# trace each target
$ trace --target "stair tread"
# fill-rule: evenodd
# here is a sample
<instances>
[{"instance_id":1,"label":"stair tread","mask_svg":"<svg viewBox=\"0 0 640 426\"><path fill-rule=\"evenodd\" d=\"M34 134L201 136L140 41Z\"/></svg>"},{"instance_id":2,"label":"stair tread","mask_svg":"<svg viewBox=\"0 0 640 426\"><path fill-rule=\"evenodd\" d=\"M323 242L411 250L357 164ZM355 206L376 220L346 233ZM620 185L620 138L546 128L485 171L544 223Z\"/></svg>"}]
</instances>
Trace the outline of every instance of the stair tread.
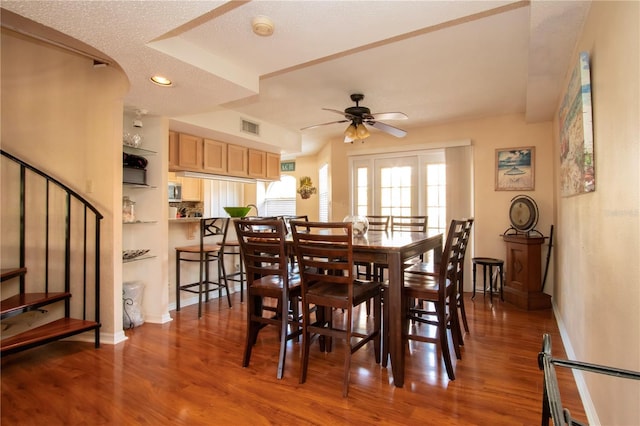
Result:
<instances>
[{"instance_id":1,"label":"stair tread","mask_svg":"<svg viewBox=\"0 0 640 426\"><path fill-rule=\"evenodd\" d=\"M100 327L100 324L94 321L81 320L72 318L62 318L4 339L0 343L0 348L2 352L15 350L22 347L27 347L34 346L42 342L46 342L56 340L86 331L92 330Z\"/></svg>"},{"instance_id":2,"label":"stair tread","mask_svg":"<svg viewBox=\"0 0 640 426\"><path fill-rule=\"evenodd\" d=\"M26 274L27 270L26 267L15 267L13 268L4 268L0 269L0 281L4 281L14 277Z\"/></svg>"},{"instance_id":3,"label":"stair tread","mask_svg":"<svg viewBox=\"0 0 640 426\"><path fill-rule=\"evenodd\" d=\"M10 312L27 310L29 308L35 308L72 297L69 292L41 292L39 293L24 293L15 295L1 301L0 304L0 313L4 315Z\"/></svg>"}]
</instances>

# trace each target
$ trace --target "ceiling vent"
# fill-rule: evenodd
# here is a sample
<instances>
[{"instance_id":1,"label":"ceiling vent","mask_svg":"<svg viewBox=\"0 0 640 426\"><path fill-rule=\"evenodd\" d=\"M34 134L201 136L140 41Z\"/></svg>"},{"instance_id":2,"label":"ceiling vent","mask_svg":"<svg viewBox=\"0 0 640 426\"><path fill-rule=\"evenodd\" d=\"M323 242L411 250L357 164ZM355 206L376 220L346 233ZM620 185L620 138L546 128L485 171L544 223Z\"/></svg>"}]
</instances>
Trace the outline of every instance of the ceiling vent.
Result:
<instances>
[{"instance_id":1,"label":"ceiling vent","mask_svg":"<svg viewBox=\"0 0 640 426\"><path fill-rule=\"evenodd\" d=\"M258 136L260 135L260 125L257 123L252 122L244 119L241 119L241 131L243 132L252 134Z\"/></svg>"}]
</instances>

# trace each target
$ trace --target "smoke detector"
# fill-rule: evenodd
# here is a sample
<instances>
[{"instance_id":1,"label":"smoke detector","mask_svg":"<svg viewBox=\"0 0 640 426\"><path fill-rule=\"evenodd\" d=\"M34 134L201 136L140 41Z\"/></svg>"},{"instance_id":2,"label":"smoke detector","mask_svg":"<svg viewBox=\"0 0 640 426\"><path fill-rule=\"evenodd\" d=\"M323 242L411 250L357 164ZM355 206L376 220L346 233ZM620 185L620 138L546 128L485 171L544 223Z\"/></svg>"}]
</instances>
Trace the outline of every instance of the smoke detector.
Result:
<instances>
[{"instance_id":1,"label":"smoke detector","mask_svg":"<svg viewBox=\"0 0 640 426\"><path fill-rule=\"evenodd\" d=\"M264 36L264 37L273 35L274 29L274 24L272 20L267 16L259 15L252 19L252 28L254 33L260 36Z\"/></svg>"}]
</instances>

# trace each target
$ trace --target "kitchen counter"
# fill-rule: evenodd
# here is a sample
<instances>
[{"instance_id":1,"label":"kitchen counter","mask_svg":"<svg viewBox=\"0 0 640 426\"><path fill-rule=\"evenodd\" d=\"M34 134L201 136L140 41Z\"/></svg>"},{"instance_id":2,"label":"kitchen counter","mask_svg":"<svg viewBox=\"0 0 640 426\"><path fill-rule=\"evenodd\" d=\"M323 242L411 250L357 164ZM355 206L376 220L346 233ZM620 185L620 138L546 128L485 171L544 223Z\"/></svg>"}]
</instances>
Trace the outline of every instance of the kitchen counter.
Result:
<instances>
[{"instance_id":1,"label":"kitchen counter","mask_svg":"<svg viewBox=\"0 0 640 426\"><path fill-rule=\"evenodd\" d=\"M187 225L186 233L186 237L189 241L195 239L199 231L199 223L202 218L198 217L186 217L184 218L169 218L169 225L175 225L179 224L183 225Z\"/></svg>"}]
</instances>

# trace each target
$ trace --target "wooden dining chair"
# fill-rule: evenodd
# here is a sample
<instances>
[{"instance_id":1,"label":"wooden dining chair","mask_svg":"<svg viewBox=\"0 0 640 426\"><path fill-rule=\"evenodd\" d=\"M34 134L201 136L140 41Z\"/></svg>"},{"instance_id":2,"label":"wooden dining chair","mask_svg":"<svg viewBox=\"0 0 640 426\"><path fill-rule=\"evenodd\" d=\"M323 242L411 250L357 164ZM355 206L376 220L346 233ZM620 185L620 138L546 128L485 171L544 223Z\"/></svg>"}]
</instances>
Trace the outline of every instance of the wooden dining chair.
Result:
<instances>
[{"instance_id":1,"label":"wooden dining chair","mask_svg":"<svg viewBox=\"0 0 640 426\"><path fill-rule=\"evenodd\" d=\"M387 215L370 215L366 217L369 224L368 232L388 232L391 217ZM372 280L372 273L374 272L375 268L374 264L369 262L361 262L357 261L355 262L357 278L363 278L368 280ZM370 313L369 305L367 305L367 313Z\"/></svg>"},{"instance_id":2,"label":"wooden dining chair","mask_svg":"<svg viewBox=\"0 0 640 426\"><path fill-rule=\"evenodd\" d=\"M394 232L398 231L415 232L426 232L427 230L428 216L421 216L391 216L391 231Z\"/></svg>"},{"instance_id":3,"label":"wooden dining chair","mask_svg":"<svg viewBox=\"0 0 640 426\"><path fill-rule=\"evenodd\" d=\"M427 232L428 216L391 216L390 219L389 228L391 232L418 232L423 233ZM388 265L382 264L373 264L373 272L379 281L384 281L384 274L388 267ZM407 262L405 267L409 267L414 263L424 261L424 255L420 253L420 256Z\"/></svg>"},{"instance_id":4,"label":"wooden dining chair","mask_svg":"<svg viewBox=\"0 0 640 426\"><path fill-rule=\"evenodd\" d=\"M436 275L428 275L405 273L403 290L407 301L405 310L401 313L405 332L403 339L434 343L439 347L449 379L454 381L455 377L449 346L448 328L451 329L452 342L457 355L459 348L460 326L457 313L456 300L460 253L466 221L452 220L450 224L438 271ZM422 328L413 326L409 327L412 322L424 323L435 326L435 337L419 333ZM412 306L410 300L423 300L433 305L435 316L432 311L422 309L419 305ZM388 356L388 335L385 331L383 346L382 362L385 367ZM391 313L385 311L383 330L387 330Z\"/></svg>"},{"instance_id":5,"label":"wooden dining chair","mask_svg":"<svg viewBox=\"0 0 640 426\"><path fill-rule=\"evenodd\" d=\"M203 294L207 302L209 298L209 293L217 290L220 298L223 287L226 292L229 307L232 307L224 260L225 244L229 222L229 218L204 218L199 220L199 244L193 245L176 247L176 311L180 311L180 291L198 294L198 318L202 317L202 304ZM181 262L197 262L199 266L199 280L188 284L181 284ZM217 263L218 269L218 278L215 282L210 275L210 263Z\"/></svg>"},{"instance_id":6,"label":"wooden dining chair","mask_svg":"<svg viewBox=\"0 0 640 426\"><path fill-rule=\"evenodd\" d=\"M457 289L457 306L460 312L465 332L470 332L466 315L466 310L464 304L464 269L467 249L469 244L474 218L469 218L465 220L465 225L462 238L459 265ZM438 273L437 264L435 267L433 264L426 262L419 262L406 269L405 272L427 275L433 275ZM463 344L462 337L460 335L461 345Z\"/></svg>"},{"instance_id":7,"label":"wooden dining chair","mask_svg":"<svg viewBox=\"0 0 640 426\"><path fill-rule=\"evenodd\" d=\"M309 361L309 354L312 337L319 336L325 341L324 347L331 351L331 338L344 338L346 343L344 364L343 397L348 396L351 357L354 352L364 347L367 342L373 341L376 364L380 362L381 326L381 286L380 282L357 280L354 276L352 229L352 222L313 222L291 221L294 244L301 273L302 289L303 345L300 375L300 383L305 383ZM365 330L354 325L354 308L373 298L374 320ZM344 323L337 323L333 317L334 310L344 311ZM311 311L316 306L316 320L311 323Z\"/></svg>"},{"instance_id":8,"label":"wooden dining chair","mask_svg":"<svg viewBox=\"0 0 640 426\"><path fill-rule=\"evenodd\" d=\"M302 332L298 307L301 294L300 279L299 275L292 274L289 265L289 257L287 252L285 223L280 219L252 220L243 219L235 221L236 234L239 242L247 276L247 318L246 339L242 366L247 367L250 362L252 350L256 343L259 332L267 325L274 325L279 328L280 344L277 373L277 379L283 378L286 356L286 346L288 341L298 337Z\"/></svg>"}]
</instances>

